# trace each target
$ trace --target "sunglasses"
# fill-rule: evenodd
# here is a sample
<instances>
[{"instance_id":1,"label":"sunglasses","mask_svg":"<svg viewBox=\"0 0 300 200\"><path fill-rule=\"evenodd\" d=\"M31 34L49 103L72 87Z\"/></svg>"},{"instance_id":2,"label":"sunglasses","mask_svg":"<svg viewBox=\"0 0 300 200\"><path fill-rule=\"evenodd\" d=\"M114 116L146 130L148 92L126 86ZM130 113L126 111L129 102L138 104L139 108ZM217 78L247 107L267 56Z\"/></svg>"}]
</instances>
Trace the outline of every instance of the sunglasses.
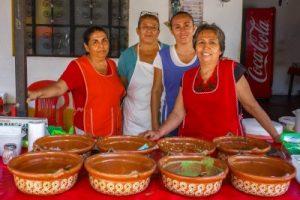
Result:
<instances>
[{"instance_id":1,"label":"sunglasses","mask_svg":"<svg viewBox=\"0 0 300 200\"><path fill-rule=\"evenodd\" d=\"M158 13L156 12L145 11L141 11L140 16L140 17L146 15L152 15L158 18Z\"/></svg>"}]
</instances>

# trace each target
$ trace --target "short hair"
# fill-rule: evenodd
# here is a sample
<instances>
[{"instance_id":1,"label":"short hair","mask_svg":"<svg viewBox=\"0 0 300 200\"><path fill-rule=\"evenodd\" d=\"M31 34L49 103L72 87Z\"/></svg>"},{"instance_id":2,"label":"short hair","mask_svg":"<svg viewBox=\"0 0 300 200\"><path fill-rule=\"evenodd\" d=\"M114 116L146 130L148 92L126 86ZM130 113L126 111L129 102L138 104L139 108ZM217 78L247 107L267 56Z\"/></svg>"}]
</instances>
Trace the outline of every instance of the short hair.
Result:
<instances>
[{"instance_id":1,"label":"short hair","mask_svg":"<svg viewBox=\"0 0 300 200\"><path fill-rule=\"evenodd\" d=\"M193 24L194 24L194 20L191 14L187 12L183 11L180 11L178 12L171 17L170 22L170 28L172 28L172 21L173 21L175 17L180 16L186 16L190 18Z\"/></svg>"},{"instance_id":2,"label":"short hair","mask_svg":"<svg viewBox=\"0 0 300 200\"><path fill-rule=\"evenodd\" d=\"M106 31L103 27L97 26L92 26L88 28L87 28L84 33L83 36L84 43L87 45L90 39L90 36L95 32L104 32L106 36L108 36Z\"/></svg>"},{"instance_id":3,"label":"short hair","mask_svg":"<svg viewBox=\"0 0 300 200\"><path fill-rule=\"evenodd\" d=\"M146 19L151 19L155 20L158 24L158 30L160 30L160 24L158 16L153 14L150 14L150 12L142 15L140 15L138 22L138 28L140 28L140 26L143 20Z\"/></svg>"},{"instance_id":4,"label":"short hair","mask_svg":"<svg viewBox=\"0 0 300 200\"><path fill-rule=\"evenodd\" d=\"M221 55L222 57L225 50L225 35L222 29L214 23L210 24L208 23L204 23L200 25L199 24L198 28L197 28L193 38L193 45L195 49L196 47L198 36L202 31L209 30L214 31L217 36L221 52L223 53Z\"/></svg>"}]
</instances>

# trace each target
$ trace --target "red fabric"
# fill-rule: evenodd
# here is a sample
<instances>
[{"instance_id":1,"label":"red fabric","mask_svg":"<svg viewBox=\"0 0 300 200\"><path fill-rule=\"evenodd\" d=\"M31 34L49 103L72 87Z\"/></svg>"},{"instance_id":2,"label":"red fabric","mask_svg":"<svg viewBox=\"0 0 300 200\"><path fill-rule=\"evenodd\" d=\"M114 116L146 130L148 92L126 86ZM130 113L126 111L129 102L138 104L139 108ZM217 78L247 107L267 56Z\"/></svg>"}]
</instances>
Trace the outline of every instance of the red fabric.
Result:
<instances>
[{"instance_id":1,"label":"red fabric","mask_svg":"<svg viewBox=\"0 0 300 200\"><path fill-rule=\"evenodd\" d=\"M49 200L85 200L100 199L111 200L115 199L122 200L146 200L150 199L157 200L173 200L196 199L194 198L190 198L173 193L167 190L163 185L162 181L158 175L154 175L152 178L148 188L144 191L135 195L120 197L111 196L102 194L96 191L90 186L87 173L85 170L82 170L75 185L69 190L61 194L49 196L45 196L41 197L32 195L25 194L19 191L16 187L14 183L13 176L9 172L6 166L2 162L1 158L0 165L0 200L34 200L38 199ZM228 182L228 181L224 181L222 185L220 191L213 195L208 197L204 197L200 199L226 200L230 199L247 200L254 200L267 199L265 198L259 197L246 194L237 190ZM271 200L290 200L299 199L300 195L300 184L293 179L290 186L288 190L284 195L277 197L272 197Z\"/></svg>"},{"instance_id":2,"label":"red fabric","mask_svg":"<svg viewBox=\"0 0 300 200\"><path fill-rule=\"evenodd\" d=\"M83 121L83 110L86 99L86 92L85 83L80 69L79 68L78 64L74 60L69 63L66 69L63 73L60 78L61 80L65 81L69 89L72 94L73 98L74 109L75 109L73 125L82 130L84 130ZM110 74L111 72L110 68L108 68L108 72L106 73Z\"/></svg>"},{"instance_id":3,"label":"red fabric","mask_svg":"<svg viewBox=\"0 0 300 200\"><path fill-rule=\"evenodd\" d=\"M198 92L207 92L211 91L215 89L217 85L217 69L216 67L213 73L209 79L205 83L200 74L201 73L198 73L195 79L194 88L195 91Z\"/></svg>"},{"instance_id":4,"label":"red fabric","mask_svg":"<svg viewBox=\"0 0 300 200\"><path fill-rule=\"evenodd\" d=\"M61 76L60 79L66 82L67 85L69 89L72 94L73 98L74 109L75 109L73 125L82 130L84 130L83 123L83 109L86 98L86 93L84 80L80 70L76 62L73 60L68 66Z\"/></svg>"},{"instance_id":5,"label":"red fabric","mask_svg":"<svg viewBox=\"0 0 300 200\"><path fill-rule=\"evenodd\" d=\"M184 74L183 80L182 91L184 106L186 111L186 115L179 132L181 136L195 137L210 141L219 136L223 136L230 132L238 135L241 134L241 129L238 112L238 102L235 89L234 68L234 61L228 60L220 60L216 70L217 72L217 86L213 91L207 92L196 92L194 89L195 79L201 66L197 68L190 70Z\"/></svg>"},{"instance_id":6,"label":"red fabric","mask_svg":"<svg viewBox=\"0 0 300 200\"><path fill-rule=\"evenodd\" d=\"M117 73L116 65L115 65L114 61L107 59L107 67L110 68L110 74L104 75L98 73L90 63L87 57L83 55L83 57L77 59L76 61L80 69L83 76L86 89L86 100L83 111L84 112L83 116L84 130L87 133L97 136L107 136L112 135L121 134L122 130L121 100L125 90L123 85Z\"/></svg>"},{"instance_id":7,"label":"red fabric","mask_svg":"<svg viewBox=\"0 0 300 200\"><path fill-rule=\"evenodd\" d=\"M275 8L251 8L246 10L246 36L245 65L248 69L248 74L247 78L252 91L255 97L260 98L269 98L271 95L271 90L273 75L273 50L275 23Z\"/></svg>"}]
</instances>

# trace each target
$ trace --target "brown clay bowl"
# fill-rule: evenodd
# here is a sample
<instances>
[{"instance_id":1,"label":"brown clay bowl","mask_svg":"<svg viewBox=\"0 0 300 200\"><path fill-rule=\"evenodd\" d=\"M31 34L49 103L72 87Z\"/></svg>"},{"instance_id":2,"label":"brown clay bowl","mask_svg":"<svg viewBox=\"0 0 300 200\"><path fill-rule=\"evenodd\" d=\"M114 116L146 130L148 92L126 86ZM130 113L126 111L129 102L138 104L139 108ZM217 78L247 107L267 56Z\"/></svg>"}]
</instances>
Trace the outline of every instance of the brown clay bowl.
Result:
<instances>
[{"instance_id":1,"label":"brown clay bowl","mask_svg":"<svg viewBox=\"0 0 300 200\"><path fill-rule=\"evenodd\" d=\"M150 180L150 176L154 171L156 167L155 161L145 156L139 154L121 153L106 153L104 154L98 154L90 157L86 159L85 163L85 167L89 174L89 178L91 186L97 191L106 194L119 196L136 194L144 190L148 187Z\"/></svg>"},{"instance_id":2,"label":"brown clay bowl","mask_svg":"<svg viewBox=\"0 0 300 200\"><path fill-rule=\"evenodd\" d=\"M47 136L40 138L34 142L33 147L34 151L56 151L54 152L60 151L74 153L82 155L87 158L90 154L90 153L96 142L93 138L87 136L75 135L59 135L55 136Z\"/></svg>"},{"instance_id":3,"label":"brown clay bowl","mask_svg":"<svg viewBox=\"0 0 300 200\"><path fill-rule=\"evenodd\" d=\"M206 141L194 138L188 137L167 137L169 138L164 138L159 140L158 143L159 149L167 155L175 155L179 154L190 155L208 155L212 154L215 150L215 146L213 143Z\"/></svg>"},{"instance_id":4,"label":"brown clay bowl","mask_svg":"<svg viewBox=\"0 0 300 200\"><path fill-rule=\"evenodd\" d=\"M295 169L292 165L285 161L281 159L269 157L251 155L245 156L232 156L228 158L228 164L230 168L231 172L231 181L234 187L239 190L246 193L259 196L278 196L284 194L288 190L291 179L295 177Z\"/></svg>"},{"instance_id":5,"label":"brown clay bowl","mask_svg":"<svg viewBox=\"0 0 300 200\"><path fill-rule=\"evenodd\" d=\"M171 191L182 195L195 197L208 196L218 192L221 187L223 179L225 178L228 172L228 168L224 161L217 159L209 157L201 156L196 156L176 155L174 156L166 156L159 160L158 165L160 171L161 171L163 183L166 188ZM176 171L181 164L190 162L195 163L199 163L208 158L213 160L213 166L220 170L216 173L205 176L201 176L197 174L192 176L183 174ZM189 169L197 170L203 168L196 165L194 167ZM204 170L205 173L205 167ZM194 171L189 172L190 173Z\"/></svg>"},{"instance_id":6,"label":"brown clay bowl","mask_svg":"<svg viewBox=\"0 0 300 200\"><path fill-rule=\"evenodd\" d=\"M15 183L17 188L21 191L28 194L41 195L52 195L60 193L70 189L75 183L77 179L78 173L83 163L83 159L82 156L75 154L63 152L32 152L24 154L12 159L8 164L9 171L13 174Z\"/></svg>"},{"instance_id":7,"label":"brown clay bowl","mask_svg":"<svg viewBox=\"0 0 300 200\"><path fill-rule=\"evenodd\" d=\"M218 153L218 158L225 160L229 157L228 156L239 154L261 155L263 155L271 149L271 146L266 141L252 138L237 136L225 136L223 137L218 137L213 140L217 147Z\"/></svg>"},{"instance_id":8,"label":"brown clay bowl","mask_svg":"<svg viewBox=\"0 0 300 200\"><path fill-rule=\"evenodd\" d=\"M100 151L105 152L134 153L143 154L149 154L153 152L153 151L157 149L157 147L156 143L143 137L135 136L113 136L109 137L105 137L97 142L97 146ZM147 144L148 148L142 150L138 150L144 145Z\"/></svg>"}]
</instances>

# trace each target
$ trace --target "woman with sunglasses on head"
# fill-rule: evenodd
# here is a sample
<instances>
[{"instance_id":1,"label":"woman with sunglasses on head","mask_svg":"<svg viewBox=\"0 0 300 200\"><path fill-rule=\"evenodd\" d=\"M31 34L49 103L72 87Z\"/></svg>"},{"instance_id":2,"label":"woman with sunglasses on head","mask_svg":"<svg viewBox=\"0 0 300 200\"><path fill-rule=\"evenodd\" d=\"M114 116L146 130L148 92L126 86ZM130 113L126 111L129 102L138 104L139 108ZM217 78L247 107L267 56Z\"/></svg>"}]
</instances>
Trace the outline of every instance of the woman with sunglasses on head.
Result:
<instances>
[{"instance_id":1,"label":"woman with sunglasses on head","mask_svg":"<svg viewBox=\"0 0 300 200\"><path fill-rule=\"evenodd\" d=\"M89 134L93 136L108 136L121 134L122 127L121 100L124 95L125 90L118 75L116 66L113 60L107 58L109 50L109 42L106 31L102 27L94 26L87 29L84 33L84 47L86 51L86 55L80 57L72 61L68 66L58 81L48 87L33 91L28 91L28 101L34 100L38 98L48 98L58 96L60 96L66 92L71 91L73 98L75 108L74 121L75 130L77 134Z\"/></svg>"},{"instance_id":2,"label":"woman with sunglasses on head","mask_svg":"<svg viewBox=\"0 0 300 200\"><path fill-rule=\"evenodd\" d=\"M181 78L184 72L192 68L197 66L199 62L196 56L195 51L193 47L193 35L196 28L192 17L189 13L180 11L173 16L170 21L170 28L176 42L175 45L169 47L161 50L155 59L154 64L155 69L154 72L154 78L152 90L151 103L152 125L153 130L159 129L160 121L164 122L173 109L177 95L179 90ZM177 136L177 130L174 130L169 136ZM161 98L164 91L163 103L161 106Z\"/></svg>"},{"instance_id":3,"label":"woman with sunglasses on head","mask_svg":"<svg viewBox=\"0 0 300 200\"><path fill-rule=\"evenodd\" d=\"M127 93L123 103L123 133L126 135L137 135L141 132L151 129L151 115L150 106L151 90L153 82L153 62L158 50L165 47L165 45L159 43L158 38L160 31L158 14L153 12L143 11L140 15L136 32L139 37L139 42L125 50L121 55L118 64L118 71L124 85L127 89Z\"/></svg>"},{"instance_id":4,"label":"woman with sunglasses on head","mask_svg":"<svg viewBox=\"0 0 300 200\"><path fill-rule=\"evenodd\" d=\"M176 101L175 107L163 125L156 131L148 131L145 136L155 140L167 134L181 124L179 132L180 136L200 138L211 141L216 137L223 136L230 132L236 135L241 135L242 131L238 109L238 102L240 102L247 112L254 116L264 129L272 136L275 141L278 141L279 135L275 129L270 119L254 98L244 74L246 70L242 65L232 60L222 58L225 48L225 37L224 33L219 27L214 24L203 24L197 28L194 38L194 44L197 55L200 61L198 67L190 70L185 73L182 79L182 83Z\"/></svg>"}]
</instances>

